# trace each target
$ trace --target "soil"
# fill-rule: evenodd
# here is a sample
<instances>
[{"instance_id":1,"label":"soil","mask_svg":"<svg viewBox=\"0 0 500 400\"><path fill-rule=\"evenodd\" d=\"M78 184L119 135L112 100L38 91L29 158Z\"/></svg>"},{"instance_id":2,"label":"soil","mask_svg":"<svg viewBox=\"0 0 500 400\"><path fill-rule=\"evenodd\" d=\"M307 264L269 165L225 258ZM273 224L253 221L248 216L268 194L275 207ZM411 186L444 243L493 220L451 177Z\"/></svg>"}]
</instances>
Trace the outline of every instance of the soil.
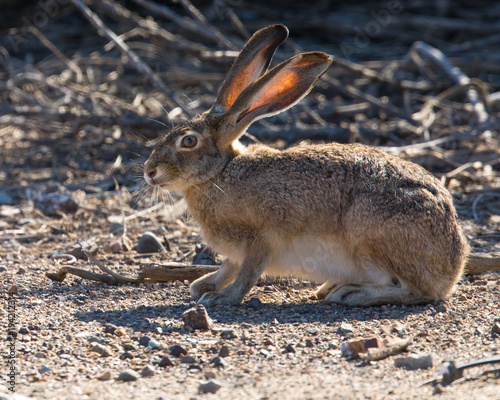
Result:
<instances>
[{"instance_id":1,"label":"soil","mask_svg":"<svg viewBox=\"0 0 500 400\"><path fill-rule=\"evenodd\" d=\"M325 399L499 399L500 373L498 363L464 369L463 376L448 384L441 381L442 362L452 361L459 365L483 359L500 358L500 271L462 277L453 295L445 302L419 306L388 306L364 308L325 305L311 298L318 283L288 279L268 280L264 277L239 306L217 306L206 310L215 324L206 332L185 328L181 314L194 305L188 291L189 281L111 286L68 275L63 282L54 282L45 275L67 265L97 271L78 251L82 245L92 247L97 258L116 272L135 277L142 266L170 261L190 264L202 239L195 222L186 215L179 196L146 190L140 167L152 148L147 140L164 133L148 118L161 119L165 97L124 66L118 53L108 54L101 49L107 43L98 37L70 4L43 31L79 65L86 77L80 82L67 70L67 62L53 55L32 36L18 53L9 55L14 70L0 69L0 166L0 286L5 299L0 306L0 315L4 325L0 350L6 361L1 374L0 395L10 395L9 361L15 362L15 399L103 400L114 399ZM420 148L410 145L463 132L476 124L474 113L464 96L442 102L428 133L417 132L379 109L327 114L329 103L341 107L360 105L361 101L343 98L324 82L298 109L258 126L254 133L282 125L291 131L303 122L318 124L324 119L348 132L348 140L372 144L393 152L396 146L406 145L400 156L421 164L443 180L455 198L457 211L474 252L500 257L500 144L497 122L484 134ZM204 67L187 57L180 59L178 68L195 66L214 82L193 82L168 81L172 99L188 99L193 112L201 112L209 107L227 64ZM408 348L379 361L344 355L340 347L344 341L371 338L412 338ZM361 64L381 72L388 58L401 59L408 50L407 41L420 35L412 32L390 46L376 40L364 56L371 60ZM404 90L384 87L344 70L339 78L394 105L403 104ZM471 77L488 80L490 91L500 90L500 75L479 62L478 67L464 67ZM145 232L153 232L167 249L162 253L138 254L138 240ZM432 365L422 370L394 366L399 355L432 355ZM416 111L425 101L453 84L445 79L424 94L411 92L410 108ZM304 139L312 142L325 139L299 136L309 129L300 130L296 141L268 137L268 144L282 148ZM138 379L129 382L117 379L124 370L138 371ZM82 51L72 52L63 34L66 28ZM200 391L200 383L216 380L216 394ZM488 116L497 121L500 111L493 101ZM186 355L172 355L172 345L184 347ZM300 43L310 45L313 38L304 32ZM92 122L89 116L101 116L109 122ZM406 80L420 72L404 70ZM170 118L177 123L184 117L172 113ZM393 53L377 57L385 46ZM447 37L453 45L465 39ZM116 30L119 25L106 20Z\"/></svg>"}]
</instances>

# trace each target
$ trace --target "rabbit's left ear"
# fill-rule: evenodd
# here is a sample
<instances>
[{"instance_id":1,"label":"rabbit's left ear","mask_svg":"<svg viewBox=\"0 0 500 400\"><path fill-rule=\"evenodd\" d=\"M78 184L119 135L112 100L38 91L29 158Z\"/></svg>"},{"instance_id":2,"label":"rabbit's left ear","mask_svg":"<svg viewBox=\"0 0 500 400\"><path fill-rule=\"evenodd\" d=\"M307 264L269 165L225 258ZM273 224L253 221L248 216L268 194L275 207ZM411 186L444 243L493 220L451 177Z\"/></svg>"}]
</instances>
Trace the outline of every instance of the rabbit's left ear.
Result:
<instances>
[{"instance_id":1,"label":"rabbit's left ear","mask_svg":"<svg viewBox=\"0 0 500 400\"><path fill-rule=\"evenodd\" d=\"M208 122L214 124L214 137L220 149L231 145L233 141L243 134L247 127L253 122L259 119L282 112L295 104L308 94L322 74L326 72L332 61L326 53L320 52L311 52L297 55L283 62L275 67L251 84L239 95L230 109L218 116L208 116Z\"/></svg>"}]
</instances>

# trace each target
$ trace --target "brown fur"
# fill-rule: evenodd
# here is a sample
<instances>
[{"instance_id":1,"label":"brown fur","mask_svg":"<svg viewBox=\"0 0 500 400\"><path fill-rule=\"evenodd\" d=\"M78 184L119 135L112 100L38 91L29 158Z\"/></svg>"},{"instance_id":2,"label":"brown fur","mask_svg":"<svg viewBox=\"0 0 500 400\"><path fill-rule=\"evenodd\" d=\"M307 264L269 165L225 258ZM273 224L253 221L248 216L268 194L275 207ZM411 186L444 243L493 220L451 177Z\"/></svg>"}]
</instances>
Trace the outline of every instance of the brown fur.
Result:
<instances>
[{"instance_id":1,"label":"brown fur","mask_svg":"<svg viewBox=\"0 0 500 400\"><path fill-rule=\"evenodd\" d=\"M281 152L262 145L254 145L244 151L237 146L237 139L254 119L283 110L294 104L307 93L330 63L321 53L308 53L289 60L264 75L246 88L233 88L226 82L222 88L240 93L233 105L225 106L216 103L210 112L176 128L166 135L145 164L145 176L149 183L180 190L184 193L189 210L202 229L208 244L229 257L219 271L196 280L190 289L193 296L206 305L239 303L264 271L273 263L286 259L286 252L301 244L311 251L311 276L325 275L322 258L330 255L333 250L323 248L329 241L340 250L338 260L332 260L332 274L317 294L327 301L353 305L410 304L440 300L449 295L462 272L469 248L460 227L450 194L439 181L421 167L367 146L332 144L294 147ZM286 82L289 73L302 81L277 99L275 95L276 75ZM258 32L258 40L263 41L267 35L272 46L276 46L277 29L283 37L283 28L277 25ZM179 138L193 133L199 142L195 149L178 149ZM231 74L232 81L240 68L255 57L247 50L246 59L237 60ZM307 269L301 265L292 274L308 277ZM267 68L258 65L251 68L258 70ZM259 46L266 49L269 58L269 46ZM228 99L223 92L218 98ZM251 39L247 47L254 48Z\"/></svg>"}]
</instances>

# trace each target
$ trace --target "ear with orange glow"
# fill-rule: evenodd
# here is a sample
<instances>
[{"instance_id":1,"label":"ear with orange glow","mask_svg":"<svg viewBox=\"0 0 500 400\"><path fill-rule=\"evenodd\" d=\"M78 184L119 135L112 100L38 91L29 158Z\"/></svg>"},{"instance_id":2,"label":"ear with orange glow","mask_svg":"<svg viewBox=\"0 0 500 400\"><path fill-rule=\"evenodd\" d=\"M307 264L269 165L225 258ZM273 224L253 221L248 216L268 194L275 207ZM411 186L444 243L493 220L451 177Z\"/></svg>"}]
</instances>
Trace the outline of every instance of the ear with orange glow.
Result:
<instances>
[{"instance_id":1,"label":"ear with orange glow","mask_svg":"<svg viewBox=\"0 0 500 400\"><path fill-rule=\"evenodd\" d=\"M256 120L261 118L279 113L293 106L309 92L323 73L328 69L332 61L326 53L319 52L301 53L278 65L249 86L240 95L234 103L228 114L236 118L236 123L246 127Z\"/></svg>"},{"instance_id":2,"label":"ear with orange glow","mask_svg":"<svg viewBox=\"0 0 500 400\"><path fill-rule=\"evenodd\" d=\"M263 74L266 72L276 49L288 36L288 30L284 25L278 24L261 29L252 36L244 47L235 61L221 87L216 101L212 110L217 113L228 110L234 103L242 91Z\"/></svg>"}]
</instances>

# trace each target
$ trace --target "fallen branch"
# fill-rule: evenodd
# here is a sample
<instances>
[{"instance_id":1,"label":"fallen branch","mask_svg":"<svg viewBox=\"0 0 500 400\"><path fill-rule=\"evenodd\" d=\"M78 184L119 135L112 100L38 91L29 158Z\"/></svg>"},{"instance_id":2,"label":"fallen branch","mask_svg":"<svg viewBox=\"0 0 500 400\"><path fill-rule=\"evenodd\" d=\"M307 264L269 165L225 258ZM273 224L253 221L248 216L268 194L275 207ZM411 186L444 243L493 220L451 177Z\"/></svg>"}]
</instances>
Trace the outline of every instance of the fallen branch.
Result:
<instances>
[{"instance_id":1,"label":"fallen branch","mask_svg":"<svg viewBox=\"0 0 500 400\"><path fill-rule=\"evenodd\" d=\"M84 4L82 0L71 0L92 25L97 29L99 33L115 43L122 53L127 56L129 61L136 70L147 77L150 82L166 96L167 105L172 108L179 107L188 115L192 114L187 109L170 98L171 92L165 85L154 73L148 65L142 61L140 57L124 43L122 39L118 37L115 33L108 28L99 17Z\"/></svg>"},{"instance_id":2,"label":"fallen branch","mask_svg":"<svg viewBox=\"0 0 500 400\"><path fill-rule=\"evenodd\" d=\"M409 52L416 52L427 57L442 68L446 74L452 78L458 85L463 86L469 85L471 83L471 79L456 66L452 64L440 50L423 42L418 41L414 43ZM467 91L467 96L468 100L472 106L479 124L486 122L489 117L483 103L479 101L478 91L473 87L469 87Z\"/></svg>"}]
</instances>

